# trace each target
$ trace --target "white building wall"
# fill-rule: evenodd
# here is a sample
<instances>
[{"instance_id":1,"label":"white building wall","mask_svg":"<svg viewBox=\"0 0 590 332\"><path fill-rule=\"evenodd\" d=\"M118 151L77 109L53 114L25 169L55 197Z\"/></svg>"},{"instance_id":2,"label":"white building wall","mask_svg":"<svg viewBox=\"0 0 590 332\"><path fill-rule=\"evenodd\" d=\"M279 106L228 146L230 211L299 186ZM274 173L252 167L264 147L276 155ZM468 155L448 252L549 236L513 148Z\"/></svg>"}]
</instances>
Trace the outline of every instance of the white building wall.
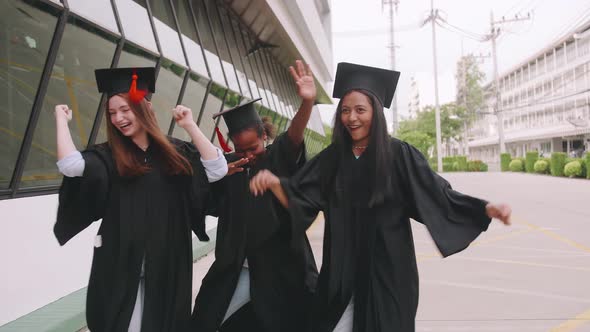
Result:
<instances>
[{"instance_id":1,"label":"white building wall","mask_svg":"<svg viewBox=\"0 0 590 332\"><path fill-rule=\"evenodd\" d=\"M581 141L588 147L587 139L590 132L590 94L588 90L590 78L590 22L587 22L556 43L549 46L518 66L501 76L500 81L501 109L504 115L503 125L507 152L517 156L524 156L527 150L537 150L544 153L562 150L561 139ZM488 156L490 162L499 160L499 156L490 152L492 148L498 144L497 119L496 115L488 115L479 119L472 128L473 141L469 142L471 155ZM493 84L486 86L488 105L493 105ZM555 134L551 137L546 137L539 128ZM490 106L487 112L493 112ZM587 30L581 34L576 32ZM551 151L546 151L550 147Z\"/></svg>"}]
</instances>

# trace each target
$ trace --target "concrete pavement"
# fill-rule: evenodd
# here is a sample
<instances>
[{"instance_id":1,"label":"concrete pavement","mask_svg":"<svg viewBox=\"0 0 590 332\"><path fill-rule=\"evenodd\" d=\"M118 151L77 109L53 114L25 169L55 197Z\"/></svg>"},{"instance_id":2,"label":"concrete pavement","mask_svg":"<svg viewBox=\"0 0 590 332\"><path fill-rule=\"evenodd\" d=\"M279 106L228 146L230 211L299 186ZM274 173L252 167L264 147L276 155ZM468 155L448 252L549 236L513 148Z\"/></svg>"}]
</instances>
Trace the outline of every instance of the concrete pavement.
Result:
<instances>
[{"instance_id":1,"label":"concrete pavement","mask_svg":"<svg viewBox=\"0 0 590 332\"><path fill-rule=\"evenodd\" d=\"M413 222L414 234L420 277L420 298L416 331L467 331L471 332L502 331L528 332L545 331L559 332L590 331L590 181L524 174L490 172L486 173L448 173L444 174L456 190L492 201L502 201L512 204L514 226L506 227L496 222L466 250L449 258L441 259L426 229L419 223ZM324 222L320 219L307 231L317 261L320 265ZM194 296L200 286L200 282L215 257L211 253L194 264Z\"/></svg>"}]
</instances>

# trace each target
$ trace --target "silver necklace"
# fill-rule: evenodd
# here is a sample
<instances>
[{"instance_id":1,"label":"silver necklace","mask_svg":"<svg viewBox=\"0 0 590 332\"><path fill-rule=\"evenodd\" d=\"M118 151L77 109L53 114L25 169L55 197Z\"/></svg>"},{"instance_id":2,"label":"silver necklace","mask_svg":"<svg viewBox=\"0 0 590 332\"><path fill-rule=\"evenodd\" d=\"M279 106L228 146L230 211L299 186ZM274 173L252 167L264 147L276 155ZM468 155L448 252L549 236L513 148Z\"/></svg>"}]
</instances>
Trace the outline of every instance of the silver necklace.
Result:
<instances>
[{"instance_id":1,"label":"silver necklace","mask_svg":"<svg viewBox=\"0 0 590 332\"><path fill-rule=\"evenodd\" d=\"M364 149L368 147L369 146L353 146L353 149Z\"/></svg>"}]
</instances>

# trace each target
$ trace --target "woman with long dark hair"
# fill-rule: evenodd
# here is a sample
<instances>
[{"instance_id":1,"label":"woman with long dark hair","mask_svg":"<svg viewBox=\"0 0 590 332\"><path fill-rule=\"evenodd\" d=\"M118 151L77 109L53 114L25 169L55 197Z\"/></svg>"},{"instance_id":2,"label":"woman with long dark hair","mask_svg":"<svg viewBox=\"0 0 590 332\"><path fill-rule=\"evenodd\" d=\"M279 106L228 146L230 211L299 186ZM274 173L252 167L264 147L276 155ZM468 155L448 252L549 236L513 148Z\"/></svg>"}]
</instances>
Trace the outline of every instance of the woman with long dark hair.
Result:
<instances>
[{"instance_id":1,"label":"woman with long dark hair","mask_svg":"<svg viewBox=\"0 0 590 332\"><path fill-rule=\"evenodd\" d=\"M96 70L98 90L108 94L105 117L108 141L88 148L81 152L77 151L67 126L73 112L65 105L58 105L55 109L57 132L58 167L65 176L60 190L58 215L54 230L59 243L63 245L93 222L102 219L94 245L94 254L87 295L86 317L89 329L94 332L131 331L187 331L190 322L192 285L192 241L191 230L202 240L208 240L204 226L204 202L209 192L209 182L217 181L227 173L227 164L220 151L211 144L193 121L191 110L179 104L172 112L177 124L185 129L192 139L193 144L165 136L160 129L150 102L145 97L148 92L154 92L154 68L122 68Z\"/></svg>"},{"instance_id":2,"label":"woman with long dark hair","mask_svg":"<svg viewBox=\"0 0 590 332\"><path fill-rule=\"evenodd\" d=\"M259 173L251 182L250 189L256 196L270 189L289 210L292 236L297 236L309 227L319 211L324 211L325 222L323 258L315 300L312 331L414 331L415 318L418 302L418 276L410 218L425 224L444 257L461 251L482 232L486 230L493 217L508 225L511 212L510 207L504 204L494 204L454 191L448 182L431 170L427 161L417 149L402 141L389 137L382 107L391 103L399 75L397 72L341 62L338 67L333 96L340 99L335 117L333 143L307 164L291 180L281 179L269 172Z\"/></svg>"}]
</instances>

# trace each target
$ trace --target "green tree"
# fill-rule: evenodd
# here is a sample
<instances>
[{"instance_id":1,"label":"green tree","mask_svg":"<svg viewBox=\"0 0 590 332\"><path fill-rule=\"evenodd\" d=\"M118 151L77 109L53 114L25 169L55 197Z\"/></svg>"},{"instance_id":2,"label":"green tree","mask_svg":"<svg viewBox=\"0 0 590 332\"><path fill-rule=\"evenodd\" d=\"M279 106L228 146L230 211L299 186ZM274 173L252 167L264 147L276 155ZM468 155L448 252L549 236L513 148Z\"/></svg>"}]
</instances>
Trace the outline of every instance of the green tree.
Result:
<instances>
[{"instance_id":1,"label":"green tree","mask_svg":"<svg viewBox=\"0 0 590 332\"><path fill-rule=\"evenodd\" d=\"M482 84L485 79L485 73L480 70L477 59L474 55L468 55L460 58L457 64L456 78L457 86L456 105L464 110L461 114L456 114L469 125L475 120L475 112L482 107L484 100L484 91L482 87Z\"/></svg>"},{"instance_id":2,"label":"green tree","mask_svg":"<svg viewBox=\"0 0 590 332\"><path fill-rule=\"evenodd\" d=\"M429 151L434 144L434 139L425 133L418 131L406 131L399 134L398 137L399 139L409 143L415 147L423 154L426 156L429 156Z\"/></svg>"},{"instance_id":3,"label":"green tree","mask_svg":"<svg viewBox=\"0 0 590 332\"><path fill-rule=\"evenodd\" d=\"M401 122L397 137L413 145L426 155L432 157L426 152L431 150L436 144L435 109L433 105L424 107L415 119L409 119ZM460 108L454 103L448 103L440 106L441 130L441 139L448 142L451 139L460 139L462 131L462 122L461 118L465 109Z\"/></svg>"}]
</instances>

